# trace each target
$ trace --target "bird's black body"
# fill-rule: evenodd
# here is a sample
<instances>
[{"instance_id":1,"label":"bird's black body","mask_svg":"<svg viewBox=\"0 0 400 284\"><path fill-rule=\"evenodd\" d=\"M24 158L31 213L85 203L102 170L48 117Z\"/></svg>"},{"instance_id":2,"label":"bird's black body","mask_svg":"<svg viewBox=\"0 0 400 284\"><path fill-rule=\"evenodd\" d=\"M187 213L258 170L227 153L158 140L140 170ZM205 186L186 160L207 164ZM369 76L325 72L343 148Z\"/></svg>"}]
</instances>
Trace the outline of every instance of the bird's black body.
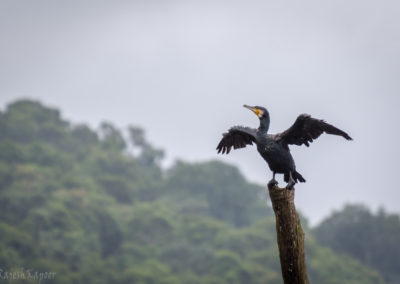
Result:
<instances>
[{"instance_id":1,"label":"bird's black body","mask_svg":"<svg viewBox=\"0 0 400 284\"><path fill-rule=\"evenodd\" d=\"M260 125L258 129L255 129L247 127L237 126L230 128L228 132L223 134L223 137L217 147L218 153L222 152L228 154L233 146L234 150L255 143L260 154L268 164L273 174L273 179L269 182L276 185L275 173L279 173L284 174L284 180L288 183L287 188L291 189L296 182L305 182L305 179L296 170L295 163L289 149L289 144L301 145L303 144L307 146L315 139L319 137L324 132L330 134L339 135L348 140L352 139L348 134L337 128L321 120L315 119L309 115L305 114L300 115L292 126L284 132L272 135L268 133L270 119L268 111L262 107L252 107L244 105L245 107L253 111L260 119Z\"/></svg>"}]
</instances>

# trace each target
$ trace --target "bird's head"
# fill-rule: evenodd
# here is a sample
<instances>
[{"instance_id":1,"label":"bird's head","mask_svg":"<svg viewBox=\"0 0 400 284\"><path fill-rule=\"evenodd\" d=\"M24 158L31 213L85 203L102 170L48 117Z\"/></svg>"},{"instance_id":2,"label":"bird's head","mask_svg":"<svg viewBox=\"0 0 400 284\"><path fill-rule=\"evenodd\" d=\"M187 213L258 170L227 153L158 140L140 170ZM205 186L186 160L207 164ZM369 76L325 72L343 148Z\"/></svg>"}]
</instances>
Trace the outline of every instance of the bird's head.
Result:
<instances>
[{"instance_id":1,"label":"bird's head","mask_svg":"<svg viewBox=\"0 0 400 284\"><path fill-rule=\"evenodd\" d=\"M261 119L261 118L269 116L269 114L266 108L258 106L254 106L244 105L242 106L252 111L253 112Z\"/></svg>"}]
</instances>

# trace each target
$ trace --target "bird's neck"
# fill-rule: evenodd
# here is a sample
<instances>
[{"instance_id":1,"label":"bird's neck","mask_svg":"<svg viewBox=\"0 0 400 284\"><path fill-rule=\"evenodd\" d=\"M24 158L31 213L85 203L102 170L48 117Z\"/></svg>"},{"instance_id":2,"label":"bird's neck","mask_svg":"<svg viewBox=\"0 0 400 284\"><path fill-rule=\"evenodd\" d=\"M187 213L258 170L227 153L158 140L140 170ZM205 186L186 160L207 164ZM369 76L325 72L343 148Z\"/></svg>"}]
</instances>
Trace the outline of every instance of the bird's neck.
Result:
<instances>
[{"instance_id":1,"label":"bird's neck","mask_svg":"<svg viewBox=\"0 0 400 284\"><path fill-rule=\"evenodd\" d=\"M260 125L258 129L260 132L267 133L269 129L270 122L270 118L268 114L260 118Z\"/></svg>"}]
</instances>

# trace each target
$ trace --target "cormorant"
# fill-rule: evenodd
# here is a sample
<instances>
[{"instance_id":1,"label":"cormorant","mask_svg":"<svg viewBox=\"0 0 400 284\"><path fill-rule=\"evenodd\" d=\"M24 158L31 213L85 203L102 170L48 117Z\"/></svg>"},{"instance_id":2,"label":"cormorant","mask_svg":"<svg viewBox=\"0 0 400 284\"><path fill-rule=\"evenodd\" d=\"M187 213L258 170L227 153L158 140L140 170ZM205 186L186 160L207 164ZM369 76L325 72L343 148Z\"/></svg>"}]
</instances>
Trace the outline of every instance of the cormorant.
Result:
<instances>
[{"instance_id":1,"label":"cormorant","mask_svg":"<svg viewBox=\"0 0 400 284\"><path fill-rule=\"evenodd\" d=\"M288 183L286 189L293 189L294 184L298 182L306 182L301 174L297 172L293 158L290 152L289 145L300 145L304 144L308 147L310 143L324 132L328 134L339 135L348 140L353 140L347 133L329 124L322 120L313 118L307 114L301 114L290 128L281 133L275 134L268 134L270 122L269 112L264 107L243 105L246 108L254 112L260 120L260 124L258 129L240 126L231 127L228 132L223 134L223 137L217 147L218 153L227 154L233 149L243 148L254 143L257 145L257 149L260 154L268 164L273 174L273 179L267 184L270 186L277 185L275 178L276 173L284 174L284 181Z\"/></svg>"}]
</instances>

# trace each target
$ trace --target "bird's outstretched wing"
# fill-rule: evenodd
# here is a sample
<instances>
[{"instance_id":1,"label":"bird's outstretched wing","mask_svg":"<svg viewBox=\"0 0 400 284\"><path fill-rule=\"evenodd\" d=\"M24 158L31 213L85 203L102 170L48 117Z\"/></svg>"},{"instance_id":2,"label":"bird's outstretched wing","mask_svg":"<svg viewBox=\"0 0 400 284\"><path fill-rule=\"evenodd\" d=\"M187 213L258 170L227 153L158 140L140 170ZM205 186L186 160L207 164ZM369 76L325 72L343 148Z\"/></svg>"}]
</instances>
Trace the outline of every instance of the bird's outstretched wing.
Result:
<instances>
[{"instance_id":1,"label":"bird's outstretched wing","mask_svg":"<svg viewBox=\"0 0 400 284\"><path fill-rule=\"evenodd\" d=\"M256 129L254 129L247 127L238 126L234 126L227 131L229 132L223 133L223 137L219 143L217 147L218 153L227 154L231 151L232 147L235 149L242 148L246 147L246 145L252 145L253 142L256 142Z\"/></svg>"},{"instance_id":2,"label":"bird's outstretched wing","mask_svg":"<svg viewBox=\"0 0 400 284\"><path fill-rule=\"evenodd\" d=\"M320 136L324 132L328 134L338 135L343 137L348 140L352 140L352 138L345 132L329 124L322 120L313 118L307 114L302 114L298 116L295 122L290 128L283 132L277 135L277 138L287 144L301 145L303 144L308 147L311 142Z\"/></svg>"}]
</instances>

